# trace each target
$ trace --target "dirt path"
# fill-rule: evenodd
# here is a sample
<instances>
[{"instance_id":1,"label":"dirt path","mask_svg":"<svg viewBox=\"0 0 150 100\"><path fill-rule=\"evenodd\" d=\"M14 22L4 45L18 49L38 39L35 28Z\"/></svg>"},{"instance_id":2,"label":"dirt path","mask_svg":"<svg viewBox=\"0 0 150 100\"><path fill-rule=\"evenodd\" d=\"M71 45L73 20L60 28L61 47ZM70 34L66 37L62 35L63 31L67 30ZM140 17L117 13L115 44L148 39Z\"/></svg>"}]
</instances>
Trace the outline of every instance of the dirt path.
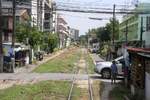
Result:
<instances>
[{"instance_id":1,"label":"dirt path","mask_svg":"<svg viewBox=\"0 0 150 100\"><path fill-rule=\"evenodd\" d=\"M50 75L40 74L31 73L32 71L33 70L39 66L40 65L58 56L64 52L68 50L66 49L63 50L59 51L50 55L45 56L43 60L41 61L37 61L36 64L28 65L24 67L18 68L15 69L15 73L3 74L5 73L1 74L0 75L0 89L4 89L10 87L14 85L32 84L38 82L42 80L47 80L52 78L48 78L49 76Z\"/></svg>"},{"instance_id":2,"label":"dirt path","mask_svg":"<svg viewBox=\"0 0 150 100\"><path fill-rule=\"evenodd\" d=\"M81 91L80 91L82 95L81 95L79 100L88 100L89 98L89 88L88 79L84 80L76 80L75 84L77 84L75 85L81 89ZM77 65L78 69L79 69L78 73L79 75L82 74L87 74L88 69L88 65L85 59L87 58L85 58L87 54L87 50L85 49L81 49L82 55ZM91 84L94 85L95 85L93 89L94 93L95 94L93 94L95 99L93 100L99 100L100 99L100 95L98 95L99 93L99 82L93 81L95 80L90 80Z\"/></svg>"},{"instance_id":3,"label":"dirt path","mask_svg":"<svg viewBox=\"0 0 150 100\"><path fill-rule=\"evenodd\" d=\"M76 86L79 87L81 90L80 92L83 94L81 95L80 100L88 100L89 97L88 88L90 87L88 86L88 80L77 80L75 81ZM82 56L81 59L80 59L77 67L79 68L79 71L78 74L82 74L82 73L86 74L86 71L85 70L86 70L86 62ZM82 55L83 56L83 55Z\"/></svg>"},{"instance_id":4,"label":"dirt path","mask_svg":"<svg viewBox=\"0 0 150 100\"><path fill-rule=\"evenodd\" d=\"M36 64L31 64L33 65L30 64L24 67L18 68L15 69L15 73L30 73L31 72L40 65L58 56L64 52L68 50L66 49L59 51L50 55L48 55L45 57L44 58L42 61L37 61Z\"/></svg>"}]
</instances>

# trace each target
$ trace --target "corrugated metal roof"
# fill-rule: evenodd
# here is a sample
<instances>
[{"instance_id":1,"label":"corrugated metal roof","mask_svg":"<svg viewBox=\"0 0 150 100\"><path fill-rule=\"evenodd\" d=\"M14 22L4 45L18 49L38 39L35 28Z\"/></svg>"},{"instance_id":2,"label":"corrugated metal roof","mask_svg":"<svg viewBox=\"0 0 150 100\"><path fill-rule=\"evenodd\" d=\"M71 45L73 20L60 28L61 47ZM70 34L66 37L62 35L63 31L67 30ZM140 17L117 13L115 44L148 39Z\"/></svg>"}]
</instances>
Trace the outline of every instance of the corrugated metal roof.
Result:
<instances>
[{"instance_id":1,"label":"corrugated metal roof","mask_svg":"<svg viewBox=\"0 0 150 100\"><path fill-rule=\"evenodd\" d=\"M139 53L137 52L142 53L146 53L150 54L150 48L139 48L127 47L127 49L130 53L130 51L132 52Z\"/></svg>"},{"instance_id":2,"label":"corrugated metal roof","mask_svg":"<svg viewBox=\"0 0 150 100\"><path fill-rule=\"evenodd\" d=\"M140 55L147 58L150 58L150 54L142 53L137 53Z\"/></svg>"}]
</instances>

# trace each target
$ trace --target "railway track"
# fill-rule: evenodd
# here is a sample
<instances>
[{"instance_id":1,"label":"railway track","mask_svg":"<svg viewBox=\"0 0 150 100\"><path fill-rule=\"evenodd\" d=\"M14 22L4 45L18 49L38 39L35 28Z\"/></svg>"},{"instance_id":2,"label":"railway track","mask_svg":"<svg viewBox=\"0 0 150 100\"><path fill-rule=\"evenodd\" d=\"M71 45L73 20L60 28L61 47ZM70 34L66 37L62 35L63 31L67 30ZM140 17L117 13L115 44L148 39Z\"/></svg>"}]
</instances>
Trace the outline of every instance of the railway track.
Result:
<instances>
[{"instance_id":1,"label":"railway track","mask_svg":"<svg viewBox=\"0 0 150 100\"><path fill-rule=\"evenodd\" d=\"M81 88L81 93L85 93L83 94L87 96L86 97L84 96L85 99L82 98L82 100L94 100L93 94L93 90L90 76L88 70L88 64L85 58L87 54L87 52L85 52L85 49L82 49L82 54L80 60L79 59L78 64L76 67L75 65L74 71L74 75L71 82L71 85L67 100L73 100L73 95L74 97L73 91L76 85L82 85L83 86L84 85L88 88L82 89ZM86 81L84 83L80 82L81 80L78 80L76 79L76 75L79 74L81 74L80 71L81 71L83 75L83 71L85 75L86 73L88 77L87 80L82 80L84 81ZM79 65L82 65L82 66L79 67ZM76 81L80 81L78 82Z\"/></svg>"}]
</instances>

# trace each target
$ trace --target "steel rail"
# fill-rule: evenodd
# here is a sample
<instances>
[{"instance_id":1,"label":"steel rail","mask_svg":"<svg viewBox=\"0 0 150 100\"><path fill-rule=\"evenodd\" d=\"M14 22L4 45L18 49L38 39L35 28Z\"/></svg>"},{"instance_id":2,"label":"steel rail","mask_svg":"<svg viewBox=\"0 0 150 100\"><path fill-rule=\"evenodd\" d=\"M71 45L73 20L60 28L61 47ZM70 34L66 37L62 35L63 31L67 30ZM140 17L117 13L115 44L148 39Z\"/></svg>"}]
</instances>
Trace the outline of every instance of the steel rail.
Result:
<instances>
[{"instance_id":1,"label":"steel rail","mask_svg":"<svg viewBox=\"0 0 150 100\"><path fill-rule=\"evenodd\" d=\"M88 70L88 66L87 62L85 62L86 66L85 65L86 69L85 67L86 74L88 75L88 88L89 100L94 100L93 91L92 84L91 83L90 76ZM74 75L72 81L71 86L67 100L71 100L72 99L73 89L75 84L75 80L76 80L75 76L78 72L78 69L74 68ZM86 55L85 53L84 55ZM86 59L85 58L85 60L86 60ZM86 84L85 83L85 85L86 85Z\"/></svg>"},{"instance_id":2,"label":"steel rail","mask_svg":"<svg viewBox=\"0 0 150 100\"><path fill-rule=\"evenodd\" d=\"M70 90L69 95L67 100L71 100L73 89L75 80L75 76L74 76Z\"/></svg>"},{"instance_id":3,"label":"steel rail","mask_svg":"<svg viewBox=\"0 0 150 100\"><path fill-rule=\"evenodd\" d=\"M88 72L86 72L88 76L88 85L89 89L88 87L89 96L90 100L94 100L93 91L92 85L91 82L89 73L88 68L88 63L86 61L86 71ZM85 52L87 53L87 51ZM87 54L85 55L87 56Z\"/></svg>"},{"instance_id":4,"label":"steel rail","mask_svg":"<svg viewBox=\"0 0 150 100\"><path fill-rule=\"evenodd\" d=\"M75 79L75 74L77 74L78 70L77 71L76 64L73 69L74 77L73 75L71 86L67 100L71 100L72 95L73 91L74 85L76 78Z\"/></svg>"}]
</instances>

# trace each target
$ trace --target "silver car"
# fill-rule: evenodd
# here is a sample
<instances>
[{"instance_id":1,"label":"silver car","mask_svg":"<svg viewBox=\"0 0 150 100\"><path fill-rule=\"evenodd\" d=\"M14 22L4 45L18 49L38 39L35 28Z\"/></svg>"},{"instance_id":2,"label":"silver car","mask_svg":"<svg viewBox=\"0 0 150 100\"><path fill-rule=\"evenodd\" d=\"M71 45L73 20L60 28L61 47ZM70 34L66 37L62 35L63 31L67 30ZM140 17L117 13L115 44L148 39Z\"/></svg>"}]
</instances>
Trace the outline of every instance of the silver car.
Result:
<instances>
[{"instance_id":1,"label":"silver car","mask_svg":"<svg viewBox=\"0 0 150 100\"><path fill-rule=\"evenodd\" d=\"M103 61L101 62L96 62L96 65L94 69L95 71L96 72L102 75L102 78L110 78L111 76L111 66L112 62L110 61ZM123 59L123 56L122 56L120 57L119 57L113 60L117 61L116 62L116 63L118 70L118 75L123 75L123 67L122 63Z\"/></svg>"}]
</instances>

